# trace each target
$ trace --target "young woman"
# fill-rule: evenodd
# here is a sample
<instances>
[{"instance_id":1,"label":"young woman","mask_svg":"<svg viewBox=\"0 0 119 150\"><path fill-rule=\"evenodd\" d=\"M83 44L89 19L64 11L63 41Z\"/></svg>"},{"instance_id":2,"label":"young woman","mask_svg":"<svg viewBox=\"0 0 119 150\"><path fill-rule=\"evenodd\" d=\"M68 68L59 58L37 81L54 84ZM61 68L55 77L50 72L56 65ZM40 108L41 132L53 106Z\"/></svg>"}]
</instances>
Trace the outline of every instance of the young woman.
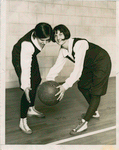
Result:
<instances>
[{"instance_id":1,"label":"young woman","mask_svg":"<svg viewBox=\"0 0 119 150\"><path fill-rule=\"evenodd\" d=\"M87 124L91 118L92 117L98 118L100 116L97 110L97 109L99 105L101 96L105 94L107 89L108 81L111 69L111 62L110 57L106 51L102 48L97 45L94 44L89 42L85 39L77 38L70 38L70 32L68 28L64 25L57 25L53 30L53 35L52 40L61 46L58 58L57 59L55 64L50 70L47 76L46 80L55 80L55 78L61 70L66 62L67 58L74 62L75 64L73 72L70 74L69 78L66 79L65 83L57 87L61 90L55 95L59 95L58 100L62 99L66 90L70 87L72 87L74 83L78 80L78 88L82 93L86 99L89 105L86 114L84 114L77 127L72 130L71 130L70 134L75 135L80 133L88 128Z\"/></svg>"},{"instance_id":2,"label":"young woman","mask_svg":"<svg viewBox=\"0 0 119 150\"><path fill-rule=\"evenodd\" d=\"M38 116L39 117L45 117L44 114L36 110L34 105L35 101L36 92L37 88L41 81L41 76L39 70L39 68L36 56L39 52L41 52L45 45L49 42L50 42L52 33L52 28L49 24L45 23L40 23L36 25L35 28L30 31L25 35L14 45L12 53L12 62L17 75L19 80L20 86L21 88L24 92L21 99L20 117L20 122L19 126L22 131L28 134L31 134L32 132L27 123L27 115L31 116L34 115Z\"/></svg>"}]
</instances>

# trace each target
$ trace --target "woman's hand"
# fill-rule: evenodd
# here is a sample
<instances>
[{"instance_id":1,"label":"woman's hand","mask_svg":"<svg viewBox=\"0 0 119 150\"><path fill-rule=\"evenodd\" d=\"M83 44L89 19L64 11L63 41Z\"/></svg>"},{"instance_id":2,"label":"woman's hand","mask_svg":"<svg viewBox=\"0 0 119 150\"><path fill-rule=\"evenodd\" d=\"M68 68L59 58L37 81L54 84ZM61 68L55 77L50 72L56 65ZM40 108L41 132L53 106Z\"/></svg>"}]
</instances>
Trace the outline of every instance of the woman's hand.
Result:
<instances>
[{"instance_id":1,"label":"woman's hand","mask_svg":"<svg viewBox=\"0 0 119 150\"><path fill-rule=\"evenodd\" d=\"M61 101L63 97L65 92L65 88L61 85L60 85L55 88L59 88L59 92L58 93L57 92L55 96L59 95L60 96L56 99L60 101Z\"/></svg>"},{"instance_id":2,"label":"woman's hand","mask_svg":"<svg viewBox=\"0 0 119 150\"><path fill-rule=\"evenodd\" d=\"M30 90L33 90L29 87L28 86L25 90L26 98L29 103L31 103L29 93Z\"/></svg>"}]
</instances>

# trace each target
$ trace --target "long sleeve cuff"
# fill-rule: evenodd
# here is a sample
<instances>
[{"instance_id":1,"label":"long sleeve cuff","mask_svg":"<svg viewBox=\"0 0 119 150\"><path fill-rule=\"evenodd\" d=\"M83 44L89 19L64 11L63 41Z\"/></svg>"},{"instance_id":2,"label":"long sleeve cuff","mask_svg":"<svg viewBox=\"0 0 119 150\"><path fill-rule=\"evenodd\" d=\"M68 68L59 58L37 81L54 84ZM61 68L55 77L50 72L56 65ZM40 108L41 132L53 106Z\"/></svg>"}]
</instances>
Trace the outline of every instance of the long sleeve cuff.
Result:
<instances>
[{"instance_id":1,"label":"long sleeve cuff","mask_svg":"<svg viewBox=\"0 0 119 150\"><path fill-rule=\"evenodd\" d=\"M25 87L21 86L21 89L25 91Z\"/></svg>"},{"instance_id":2,"label":"long sleeve cuff","mask_svg":"<svg viewBox=\"0 0 119 150\"><path fill-rule=\"evenodd\" d=\"M21 88L22 89L25 91L26 88L30 87L30 85L23 85L22 83Z\"/></svg>"},{"instance_id":3,"label":"long sleeve cuff","mask_svg":"<svg viewBox=\"0 0 119 150\"><path fill-rule=\"evenodd\" d=\"M50 81L55 81L55 79L54 78L46 77L47 82L48 81L52 80Z\"/></svg>"},{"instance_id":4,"label":"long sleeve cuff","mask_svg":"<svg viewBox=\"0 0 119 150\"><path fill-rule=\"evenodd\" d=\"M65 83L62 85L65 89L66 91L69 87L67 83Z\"/></svg>"}]
</instances>

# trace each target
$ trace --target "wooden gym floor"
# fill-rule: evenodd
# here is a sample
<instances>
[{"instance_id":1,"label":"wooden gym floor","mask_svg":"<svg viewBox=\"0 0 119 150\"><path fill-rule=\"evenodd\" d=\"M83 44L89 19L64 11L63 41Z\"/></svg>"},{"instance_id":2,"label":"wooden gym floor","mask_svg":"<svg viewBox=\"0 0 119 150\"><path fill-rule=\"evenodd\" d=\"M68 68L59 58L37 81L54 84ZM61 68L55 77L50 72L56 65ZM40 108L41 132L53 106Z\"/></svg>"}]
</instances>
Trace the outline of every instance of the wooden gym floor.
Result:
<instances>
[{"instance_id":1,"label":"wooden gym floor","mask_svg":"<svg viewBox=\"0 0 119 150\"><path fill-rule=\"evenodd\" d=\"M109 79L109 82L107 94L104 96L102 96L101 102L98 110L101 116L100 119L96 119L92 118L89 123L88 126L88 130L87 130L80 135L76 136L72 136L69 134L70 130L78 124L78 119L80 118L81 114L85 112L87 109L88 105L82 94L78 91L76 83L72 88L67 90L63 99L61 102L54 106L46 106L40 102L37 96L36 97L36 109L42 112L46 115L46 118L28 117L28 121L29 127L33 130L33 134L31 135L27 135L19 130L19 120L20 104L20 100L22 93L22 92L19 88L7 89L6 92L6 134L5 136L6 144L33 144L39 145L43 144L43 145L47 144L66 145L115 145L116 143L116 87L116 78L114 77Z\"/></svg>"}]
</instances>

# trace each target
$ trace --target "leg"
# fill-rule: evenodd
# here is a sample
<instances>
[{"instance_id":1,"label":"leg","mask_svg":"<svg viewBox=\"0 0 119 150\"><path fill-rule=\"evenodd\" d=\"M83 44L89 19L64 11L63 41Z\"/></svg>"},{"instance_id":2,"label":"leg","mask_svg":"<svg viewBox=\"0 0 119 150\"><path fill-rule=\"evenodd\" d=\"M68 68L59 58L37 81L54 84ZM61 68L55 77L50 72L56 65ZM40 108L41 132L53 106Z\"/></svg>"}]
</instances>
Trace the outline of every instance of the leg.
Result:
<instances>
[{"instance_id":1,"label":"leg","mask_svg":"<svg viewBox=\"0 0 119 150\"><path fill-rule=\"evenodd\" d=\"M27 122L27 112L29 107L29 103L26 98L25 91L21 99L21 108L20 113L21 119L20 117L20 122L19 126L21 130L27 134L31 134L32 132L32 130L28 127Z\"/></svg>"},{"instance_id":2,"label":"leg","mask_svg":"<svg viewBox=\"0 0 119 150\"><path fill-rule=\"evenodd\" d=\"M28 114L27 112L28 116L36 116L42 118L46 117L45 116L44 114L36 110L34 104L35 104L35 100L36 94L37 89L32 90L30 92L30 96L31 104L29 105Z\"/></svg>"},{"instance_id":3,"label":"leg","mask_svg":"<svg viewBox=\"0 0 119 150\"><path fill-rule=\"evenodd\" d=\"M20 114L21 112L21 117L19 126L22 131L28 134L31 134L32 132L32 131L27 124L27 112L29 116L35 115L39 117L45 117L44 114L37 111L35 109L34 105L36 93L36 88L35 90L31 90L29 94L30 96L31 103L30 105L28 101L27 101L25 93L23 95L21 101L21 110Z\"/></svg>"},{"instance_id":4,"label":"leg","mask_svg":"<svg viewBox=\"0 0 119 150\"><path fill-rule=\"evenodd\" d=\"M91 95L88 89L84 89L79 87L78 89L80 90L87 101L90 106L91 100ZM99 118L99 114L97 110L96 110L93 115L92 117L97 118ZM83 113L82 116L83 119L86 114L84 113Z\"/></svg>"},{"instance_id":5,"label":"leg","mask_svg":"<svg viewBox=\"0 0 119 150\"><path fill-rule=\"evenodd\" d=\"M30 105L26 98L25 92L23 95L21 101L21 118L26 118L27 116L28 109L29 107L33 107L35 102L36 93L36 89L32 89L29 93L30 99L31 101Z\"/></svg>"},{"instance_id":6,"label":"leg","mask_svg":"<svg viewBox=\"0 0 119 150\"><path fill-rule=\"evenodd\" d=\"M30 107L34 106L35 102L36 92L37 89L32 89L30 92L30 98L31 102L29 106Z\"/></svg>"},{"instance_id":7,"label":"leg","mask_svg":"<svg viewBox=\"0 0 119 150\"><path fill-rule=\"evenodd\" d=\"M99 105L100 100L100 96L92 95L91 97L91 101L89 105L89 107L83 120L82 118L81 120L78 125L79 126L75 126L77 127L73 129L70 133L72 135L76 135L82 132L83 131L84 131L88 128L87 123L88 125L88 122L97 109Z\"/></svg>"},{"instance_id":8,"label":"leg","mask_svg":"<svg viewBox=\"0 0 119 150\"><path fill-rule=\"evenodd\" d=\"M32 132L32 130L28 127L27 122L27 112L29 107L29 103L26 98L25 92L24 92L21 99L20 114L20 119L19 128L24 132L27 134L31 134ZM21 84L21 68L20 63L15 63L17 62L13 61L13 65L14 67L19 80L20 86Z\"/></svg>"},{"instance_id":9,"label":"leg","mask_svg":"<svg viewBox=\"0 0 119 150\"><path fill-rule=\"evenodd\" d=\"M91 98L91 102L85 115L84 120L89 121L97 109L99 105L100 101L100 96L96 95L92 95Z\"/></svg>"},{"instance_id":10,"label":"leg","mask_svg":"<svg viewBox=\"0 0 119 150\"><path fill-rule=\"evenodd\" d=\"M78 88L82 93L88 103L89 105L91 101L91 95L89 91L89 90L78 87Z\"/></svg>"},{"instance_id":11,"label":"leg","mask_svg":"<svg viewBox=\"0 0 119 150\"><path fill-rule=\"evenodd\" d=\"M25 91L21 99L20 115L21 118L26 118L27 116L27 112L29 107L29 103L26 98Z\"/></svg>"}]
</instances>

